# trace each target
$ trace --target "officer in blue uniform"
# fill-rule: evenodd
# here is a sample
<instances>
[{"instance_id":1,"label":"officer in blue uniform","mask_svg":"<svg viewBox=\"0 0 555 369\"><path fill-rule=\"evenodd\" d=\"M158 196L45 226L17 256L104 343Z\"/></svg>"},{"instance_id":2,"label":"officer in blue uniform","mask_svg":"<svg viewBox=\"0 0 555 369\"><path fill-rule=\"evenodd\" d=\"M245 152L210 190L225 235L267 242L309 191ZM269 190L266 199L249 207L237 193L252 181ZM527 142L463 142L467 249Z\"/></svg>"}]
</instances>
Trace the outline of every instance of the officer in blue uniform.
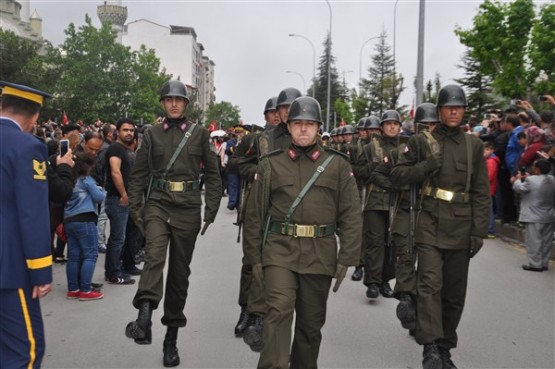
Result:
<instances>
[{"instance_id":1,"label":"officer in blue uniform","mask_svg":"<svg viewBox=\"0 0 555 369\"><path fill-rule=\"evenodd\" d=\"M46 164L47 154L46 146L29 133L37 120L44 98L51 96L47 93L24 86L0 81L2 89L0 120L0 222L0 368L39 368L44 354L45 346L43 326L39 299L50 292L52 280L48 200L47 168Z\"/></svg>"}]
</instances>

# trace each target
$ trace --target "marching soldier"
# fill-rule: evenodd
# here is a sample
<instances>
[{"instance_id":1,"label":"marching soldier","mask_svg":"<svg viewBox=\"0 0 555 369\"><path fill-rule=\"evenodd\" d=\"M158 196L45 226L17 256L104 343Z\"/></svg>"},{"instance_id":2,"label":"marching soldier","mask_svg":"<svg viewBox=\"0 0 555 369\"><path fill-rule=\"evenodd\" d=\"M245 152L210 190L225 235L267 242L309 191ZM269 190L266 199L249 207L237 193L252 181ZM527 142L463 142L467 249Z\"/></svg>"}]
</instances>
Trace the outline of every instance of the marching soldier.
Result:
<instances>
[{"instance_id":1,"label":"marching soldier","mask_svg":"<svg viewBox=\"0 0 555 369\"><path fill-rule=\"evenodd\" d=\"M469 261L479 250L487 233L490 202L488 178L482 143L476 137L463 133L460 127L467 104L466 97L461 87L457 85L443 86L438 95L437 110L440 123L435 128L430 135L419 134L410 139L407 148L391 172L391 180L397 187L415 183L421 184L421 208L415 233L416 250L418 259L417 290L416 341L423 346L423 369L455 368L449 350L457 346L457 329L464 306L467 284Z\"/></svg>"},{"instance_id":2,"label":"marching soldier","mask_svg":"<svg viewBox=\"0 0 555 369\"><path fill-rule=\"evenodd\" d=\"M51 290L52 276L52 257L50 245L50 233L47 173L47 147L30 133L37 121L43 101L52 95L26 86L1 81L2 91L0 117L0 175L2 182L0 189L0 230L0 366L7 368L40 368L45 350L45 342L43 324L39 299L45 297Z\"/></svg>"},{"instance_id":3,"label":"marching soldier","mask_svg":"<svg viewBox=\"0 0 555 369\"><path fill-rule=\"evenodd\" d=\"M245 254L253 269L254 278L264 281L267 307L263 333L263 346L257 368L316 368L321 338L321 329L325 321L327 300L332 278L336 278L334 292L338 289L348 266L358 264L361 231L360 226L360 208L356 185L349 167L339 153L327 151L320 146L317 139L318 129L322 123L319 103L314 98L304 96L296 99L291 106L288 122L292 143L286 150L279 149L269 153L260 161L247 211L247 220L249 224L245 229ZM291 345L291 328L294 312L296 313L294 338ZM339 228L340 245L339 252L335 235Z\"/></svg>"},{"instance_id":4,"label":"marching soldier","mask_svg":"<svg viewBox=\"0 0 555 369\"><path fill-rule=\"evenodd\" d=\"M257 133L253 133L245 136L237 146L233 156L229 161L236 161L240 171L242 180L242 193L240 197L238 225L242 227L242 222L244 221L245 205L249 195L252 182L258 163L258 156L253 154L257 148L256 146L258 141ZM233 333L238 337L242 337L244 332L248 325L249 321L248 299L252 278L252 267L247 262L243 255L240 281L239 302L241 309L240 316ZM280 121L279 115L277 109L277 96L268 99L263 112L266 123L264 130L269 130L274 128ZM264 308L259 309L264 311Z\"/></svg>"},{"instance_id":5,"label":"marching soldier","mask_svg":"<svg viewBox=\"0 0 555 369\"><path fill-rule=\"evenodd\" d=\"M388 236L388 231L390 224L390 195L388 191L371 182L371 175L374 170L383 160L386 154L398 146L401 126L400 117L396 110L388 110L383 113L381 120L381 125L383 136L373 136L369 144L365 145L363 154L360 155L357 164L357 177L367 183L367 192L364 207L364 225L366 232L364 238L366 253L364 259L364 283L367 288L366 297L371 298L377 298L380 293L385 297L389 298L394 296L388 281L394 278L394 256L393 245Z\"/></svg>"},{"instance_id":6,"label":"marching soldier","mask_svg":"<svg viewBox=\"0 0 555 369\"><path fill-rule=\"evenodd\" d=\"M251 151L241 161L241 173L249 178L253 178L252 170L257 168L260 158L272 151L289 147L291 139L287 124L290 107L293 101L297 98L301 96L301 92L294 88L286 88L279 93L276 103L278 114L280 118L280 124L268 127L260 135L256 136L256 143ZM266 310L264 287L260 281L253 277L248 293L248 307L249 315L247 326L244 331L243 338L244 342L254 351L260 351L262 344L262 337L264 317ZM243 250L245 255L245 245L251 242L248 238L250 233L244 233ZM250 225L246 224L248 229Z\"/></svg>"},{"instance_id":7,"label":"marching soldier","mask_svg":"<svg viewBox=\"0 0 555 369\"><path fill-rule=\"evenodd\" d=\"M136 344L151 344L151 312L157 308L163 296L163 271L169 246L169 256L162 324L167 326L167 331L163 344L163 364L167 367L177 366L180 361L176 344L178 329L186 326L187 320L183 312L188 292L191 260L197 237L201 227L201 195L199 187L199 172L202 163L204 168L206 189L203 233L216 216L221 200L221 180L216 159L209 147L209 133L204 127L194 124L184 116L189 100L186 87L181 81L169 80L161 87L160 102L167 114L161 124L156 125L145 133L142 144L138 151L131 175L128 192L130 212L137 226L143 231L146 241L146 257L137 292L133 300L133 306L139 310L137 319L126 326L126 336L135 339Z\"/></svg>"}]
</instances>

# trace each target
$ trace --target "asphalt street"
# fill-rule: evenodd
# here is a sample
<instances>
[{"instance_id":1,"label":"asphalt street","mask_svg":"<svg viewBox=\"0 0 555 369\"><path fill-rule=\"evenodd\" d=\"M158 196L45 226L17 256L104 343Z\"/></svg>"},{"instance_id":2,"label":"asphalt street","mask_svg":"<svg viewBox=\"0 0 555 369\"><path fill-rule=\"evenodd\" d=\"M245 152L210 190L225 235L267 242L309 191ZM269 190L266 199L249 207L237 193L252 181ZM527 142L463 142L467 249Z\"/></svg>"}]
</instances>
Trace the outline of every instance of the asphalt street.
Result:
<instances>
[{"instance_id":1,"label":"asphalt street","mask_svg":"<svg viewBox=\"0 0 555 369\"><path fill-rule=\"evenodd\" d=\"M486 240L483 249L471 262L467 300L459 330L459 347L452 351L454 363L460 368L555 368L555 290L554 265L550 264L549 271L540 273L523 271L520 265L527 262L524 250L497 239ZM93 281L105 283L103 290L105 296L102 300L85 302L65 299L67 287L64 265L54 265L54 290L42 300L46 337L46 352L42 368L162 368L162 344L165 328L160 324L161 308L153 313L153 345L140 346L124 336L126 323L136 318L137 310L130 304L138 285L110 285L103 281L104 254L100 254ZM181 358L181 368L256 368L258 354L251 351L233 332L240 310L237 302L242 251L236 240L235 212L226 209L227 198L223 198L220 212L215 223L209 227L207 234L198 238L192 265L192 275L185 313L188 319L187 327L179 330L178 347ZM372 301L366 298L363 283L350 281L351 268L339 291L330 295L319 360L319 368L420 368L422 350L400 325L395 315L396 300L381 297Z\"/></svg>"}]
</instances>

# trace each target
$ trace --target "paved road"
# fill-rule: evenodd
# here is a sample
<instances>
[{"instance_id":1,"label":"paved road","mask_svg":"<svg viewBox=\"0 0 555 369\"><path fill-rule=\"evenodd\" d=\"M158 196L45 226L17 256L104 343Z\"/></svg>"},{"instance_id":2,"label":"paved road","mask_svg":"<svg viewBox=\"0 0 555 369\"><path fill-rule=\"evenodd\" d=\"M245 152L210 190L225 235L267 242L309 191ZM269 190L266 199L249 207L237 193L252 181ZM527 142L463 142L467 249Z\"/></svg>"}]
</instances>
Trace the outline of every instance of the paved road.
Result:
<instances>
[{"instance_id":1,"label":"paved road","mask_svg":"<svg viewBox=\"0 0 555 369\"><path fill-rule=\"evenodd\" d=\"M459 348L453 351L453 361L461 368L555 368L555 335L554 266L544 273L524 272L520 266L527 260L523 251L499 240L487 240L480 254L472 260L466 308L459 329ZM160 325L161 311L157 309L153 316L153 345L138 346L124 336L124 329L128 321L136 319L136 310L130 305L137 286L104 285L104 300L85 302L65 300L66 284L65 267L54 265L54 291L44 299L42 305L45 324L47 348L43 368L162 368L161 347L165 329ZM189 299L185 311L189 321L188 326L179 332L178 347L180 351L182 368L255 368L258 357L239 339L234 337L233 331L239 312L237 300L242 248L235 242L234 213L226 209L224 197L217 221L198 242L193 261ZM421 368L421 349L399 324L395 317L396 300L380 298L371 302L365 296L365 287L361 284L346 279L338 293L330 295L327 322L324 328L319 364L320 368ZM98 261L94 281L102 281L104 258L102 254Z\"/></svg>"}]
</instances>

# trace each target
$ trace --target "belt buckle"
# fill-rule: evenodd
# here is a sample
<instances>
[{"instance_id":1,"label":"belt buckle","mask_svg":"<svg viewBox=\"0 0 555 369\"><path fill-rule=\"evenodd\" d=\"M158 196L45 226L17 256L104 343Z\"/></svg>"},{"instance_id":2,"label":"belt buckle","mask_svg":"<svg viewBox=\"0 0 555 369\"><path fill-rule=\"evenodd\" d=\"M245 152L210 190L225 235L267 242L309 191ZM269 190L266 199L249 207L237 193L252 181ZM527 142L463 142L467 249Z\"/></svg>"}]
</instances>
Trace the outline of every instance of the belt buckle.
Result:
<instances>
[{"instance_id":1,"label":"belt buckle","mask_svg":"<svg viewBox=\"0 0 555 369\"><path fill-rule=\"evenodd\" d=\"M454 196L454 192L441 189L438 188L436 192L436 197L442 200L449 202L451 202Z\"/></svg>"},{"instance_id":2,"label":"belt buckle","mask_svg":"<svg viewBox=\"0 0 555 369\"><path fill-rule=\"evenodd\" d=\"M183 192L184 188L184 182L168 182L169 187L170 191L175 192Z\"/></svg>"},{"instance_id":3,"label":"belt buckle","mask_svg":"<svg viewBox=\"0 0 555 369\"><path fill-rule=\"evenodd\" d=\"M296 225L295 228L295 237L309 237L314 238L315 233L314 226L306 225Z\"/></svg>"}]
</instances>

